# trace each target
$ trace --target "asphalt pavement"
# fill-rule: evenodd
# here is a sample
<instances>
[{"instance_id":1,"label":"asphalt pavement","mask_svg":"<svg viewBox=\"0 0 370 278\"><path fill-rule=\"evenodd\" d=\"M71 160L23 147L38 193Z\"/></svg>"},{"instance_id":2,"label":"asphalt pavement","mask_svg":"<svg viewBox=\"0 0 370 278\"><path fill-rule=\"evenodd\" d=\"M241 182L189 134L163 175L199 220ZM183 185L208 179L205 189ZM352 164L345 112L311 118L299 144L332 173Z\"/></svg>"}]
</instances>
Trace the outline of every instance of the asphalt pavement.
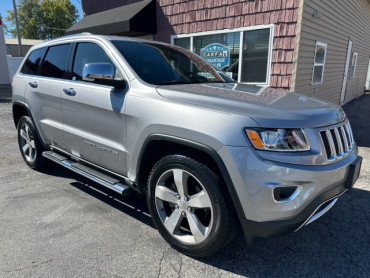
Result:
<instances>
[{"instance_id":1,"label":"asphalt pavement","mask_svg":"<svg viewBox=\"0 0 370 278\"><path fill-rule=\"evenodd\" d=\"M339 198L338 202L326 215L297 232L258 242L252 246L248 245L242 237L237 238L221 252L212 257L204 259L194 259L181 254L169 247L153 227L144 196L134 194L124 197L52 163L49 168L42 171L35 171L27 167L23 161L17 145L16 132L12 118L8 92L0 92L0 277L199 277L370 277L370 123L370 94L348 103L344 108L351 121L354 134L360 149L360 154L364 157L361 175L354 188Z\"/></svg>"}]
</instances>

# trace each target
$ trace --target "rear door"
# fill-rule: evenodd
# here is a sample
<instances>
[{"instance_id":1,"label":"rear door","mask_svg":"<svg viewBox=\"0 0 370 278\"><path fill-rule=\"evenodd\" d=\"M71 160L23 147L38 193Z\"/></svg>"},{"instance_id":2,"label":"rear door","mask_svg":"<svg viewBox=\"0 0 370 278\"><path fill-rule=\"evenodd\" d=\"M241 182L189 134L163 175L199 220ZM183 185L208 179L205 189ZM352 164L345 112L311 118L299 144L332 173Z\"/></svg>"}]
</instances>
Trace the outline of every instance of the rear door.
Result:
<instances>
[{"instance_id":1,"label":"rear door","mask_svg":"<svg viewBox=\"0 0 370 278\"><path fill-rule=\"evenodd\" d=\"M86 160L104 168L115 172L122 175L126 175L126 129L124 111L124 106L127 89L115 89L114 87L88 82L82 80L82 70L87 63L111 63L115 69L116 78L122 79L122 75L116 66L104 45L99 44L98 42L87 41L85 42L77 42L73 50L74 54L71 70L71 80L63 82L62 89L62 108L64 127L64 135L67 151L78 157Z\"/></svg>"},{"instance_id":2,"label":"rear door","mask_svg":"<svg viewBox=\"0 0 370 278\"><path fill-rule=\"evenodd\" d=\"M40 69L37 75L32 75L28 81L28 86L26 90L26 97L38 130L44 142L44 143L56 146L57 147L64 148L63 125L61 107L61 102L60 98L62 85L67 75L67 66L70 55L71 43L52 45L47 49Z\"/></svg>"}]
</instances>

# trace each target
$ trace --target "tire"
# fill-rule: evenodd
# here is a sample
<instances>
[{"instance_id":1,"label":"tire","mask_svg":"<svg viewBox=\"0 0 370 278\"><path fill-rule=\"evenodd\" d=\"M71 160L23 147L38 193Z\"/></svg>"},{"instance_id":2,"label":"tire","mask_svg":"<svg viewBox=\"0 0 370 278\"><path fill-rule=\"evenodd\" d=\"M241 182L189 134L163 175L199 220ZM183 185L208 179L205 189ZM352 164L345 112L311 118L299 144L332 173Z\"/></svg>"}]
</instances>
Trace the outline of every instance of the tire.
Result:
<instances>
[{"instance_id":1,"label":"tire","mask_svg":"<svg viewBox=\"0 0 370 278\"><path fill-rule=\"evenodd\" d=\"M212 171L204 165L190 158L183 155L169 155L158 161L154 166L149 176L148 183L147 197L148 205L154 224L165 240L175 249L184 254L195 257L205 257L213 254L219 250L232 240L235 230L235 218L232 204L226 204L224 196L221 191L220 178Z\"/></svg>"},{"instance_id":2,"label":"tire","mask_svg":"<svg viewBox=\"0 0 370 278\"><path fill-rule=\"evenodd\" d=\"M33 169L38 169L43 168L46 164L46 159L41 155L44 150L42 143L40 141L35 128L30 117L26 116L22 116L19 121L17 126L18 134L18 142L21 154L24 160L29 167Z\"/></svg>"}]
</instances>

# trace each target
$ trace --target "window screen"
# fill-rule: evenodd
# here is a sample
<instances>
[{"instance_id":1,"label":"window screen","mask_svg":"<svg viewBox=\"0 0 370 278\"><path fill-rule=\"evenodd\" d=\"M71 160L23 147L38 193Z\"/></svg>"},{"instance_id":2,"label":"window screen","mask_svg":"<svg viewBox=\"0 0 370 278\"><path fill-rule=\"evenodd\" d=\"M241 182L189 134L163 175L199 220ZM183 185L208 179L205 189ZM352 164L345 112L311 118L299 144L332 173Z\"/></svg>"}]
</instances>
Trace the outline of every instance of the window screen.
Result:
<instances>
[{"instance_id":1,"label":"window screen","mask_svg":"<svg viewBox=\"0 0 370 278\"><path fill-rule=\"evenodd\" d=\"M270 29L262 29L260 30L245 31L243 35L243 48L242 57L241 78L241 82L256 83L267 83L267 73L268 65L269 47Z\"/></svg>"},{"instance_id":2,"label":"window screen","mask_svg":"<svg viewBox=\"0 0 370 278\"><path fill-rule=\"evenodd\" d=\"M38 73L40 69L40 63L46 49L47 48L41 48L31 52L26 61L21 71L23 74L27 74L34 75L38 74Z\"/></svg>"},{"instance_id":3,"label":"window screen","mask_svg":"<svg viewBox=\"0 0 370 278\"><path fill-rule=\"evenodd\" d=\"M69 58L69 56L71 44L63 44L61 45L51 46L48 50L41 69L41 75L49 77L59 78L64 79L62 78L66 78L66 71Z\"/></svg>"},{"instance_id":4,"label":"window screen","mask_svg":"<svg viewBox=\"0 0 370 278\"><path fill-rule=\"evenodd\" d=\"M190 39L189 37L187 38L178 38L174 39L174 45L179 46L188 50L192 50L190 48Z\"/></svg>"},{"instance_id":5,"label":"window screen","mask_svg":"<svg viewBox=\"0 0 370 278\"><path fill-rule=\"evenodd\" d=\"M98 45L94 43L79 43L76 50L74 60L72 72L72 80L82 80L82 73L84 66L88 63L108 63L112 65L116 72L116 68L111 60L104 50Z\"/></svg>"}]
</instances>

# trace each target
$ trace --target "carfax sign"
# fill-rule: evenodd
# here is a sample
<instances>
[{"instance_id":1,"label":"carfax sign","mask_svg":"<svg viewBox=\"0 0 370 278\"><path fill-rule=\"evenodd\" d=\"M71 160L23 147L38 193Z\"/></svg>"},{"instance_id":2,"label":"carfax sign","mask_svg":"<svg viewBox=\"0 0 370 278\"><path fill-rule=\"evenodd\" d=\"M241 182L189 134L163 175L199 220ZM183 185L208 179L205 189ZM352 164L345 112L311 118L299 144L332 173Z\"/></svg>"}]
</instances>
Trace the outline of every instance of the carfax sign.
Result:
<instances>
[{"instance_id":1,"label":"carfax sign","mask_svg":"<svg viewBox=\"0 0 370 278\"><path fill-rule=\"evenodd\" d=\"M221 44L217 43L213 43L205 47L205 48L201 49L200 56L215 67L216 68L220 70L226 66L228 66L230 61L230 52L229 48Z\"/></svg>"}]
</instances>

